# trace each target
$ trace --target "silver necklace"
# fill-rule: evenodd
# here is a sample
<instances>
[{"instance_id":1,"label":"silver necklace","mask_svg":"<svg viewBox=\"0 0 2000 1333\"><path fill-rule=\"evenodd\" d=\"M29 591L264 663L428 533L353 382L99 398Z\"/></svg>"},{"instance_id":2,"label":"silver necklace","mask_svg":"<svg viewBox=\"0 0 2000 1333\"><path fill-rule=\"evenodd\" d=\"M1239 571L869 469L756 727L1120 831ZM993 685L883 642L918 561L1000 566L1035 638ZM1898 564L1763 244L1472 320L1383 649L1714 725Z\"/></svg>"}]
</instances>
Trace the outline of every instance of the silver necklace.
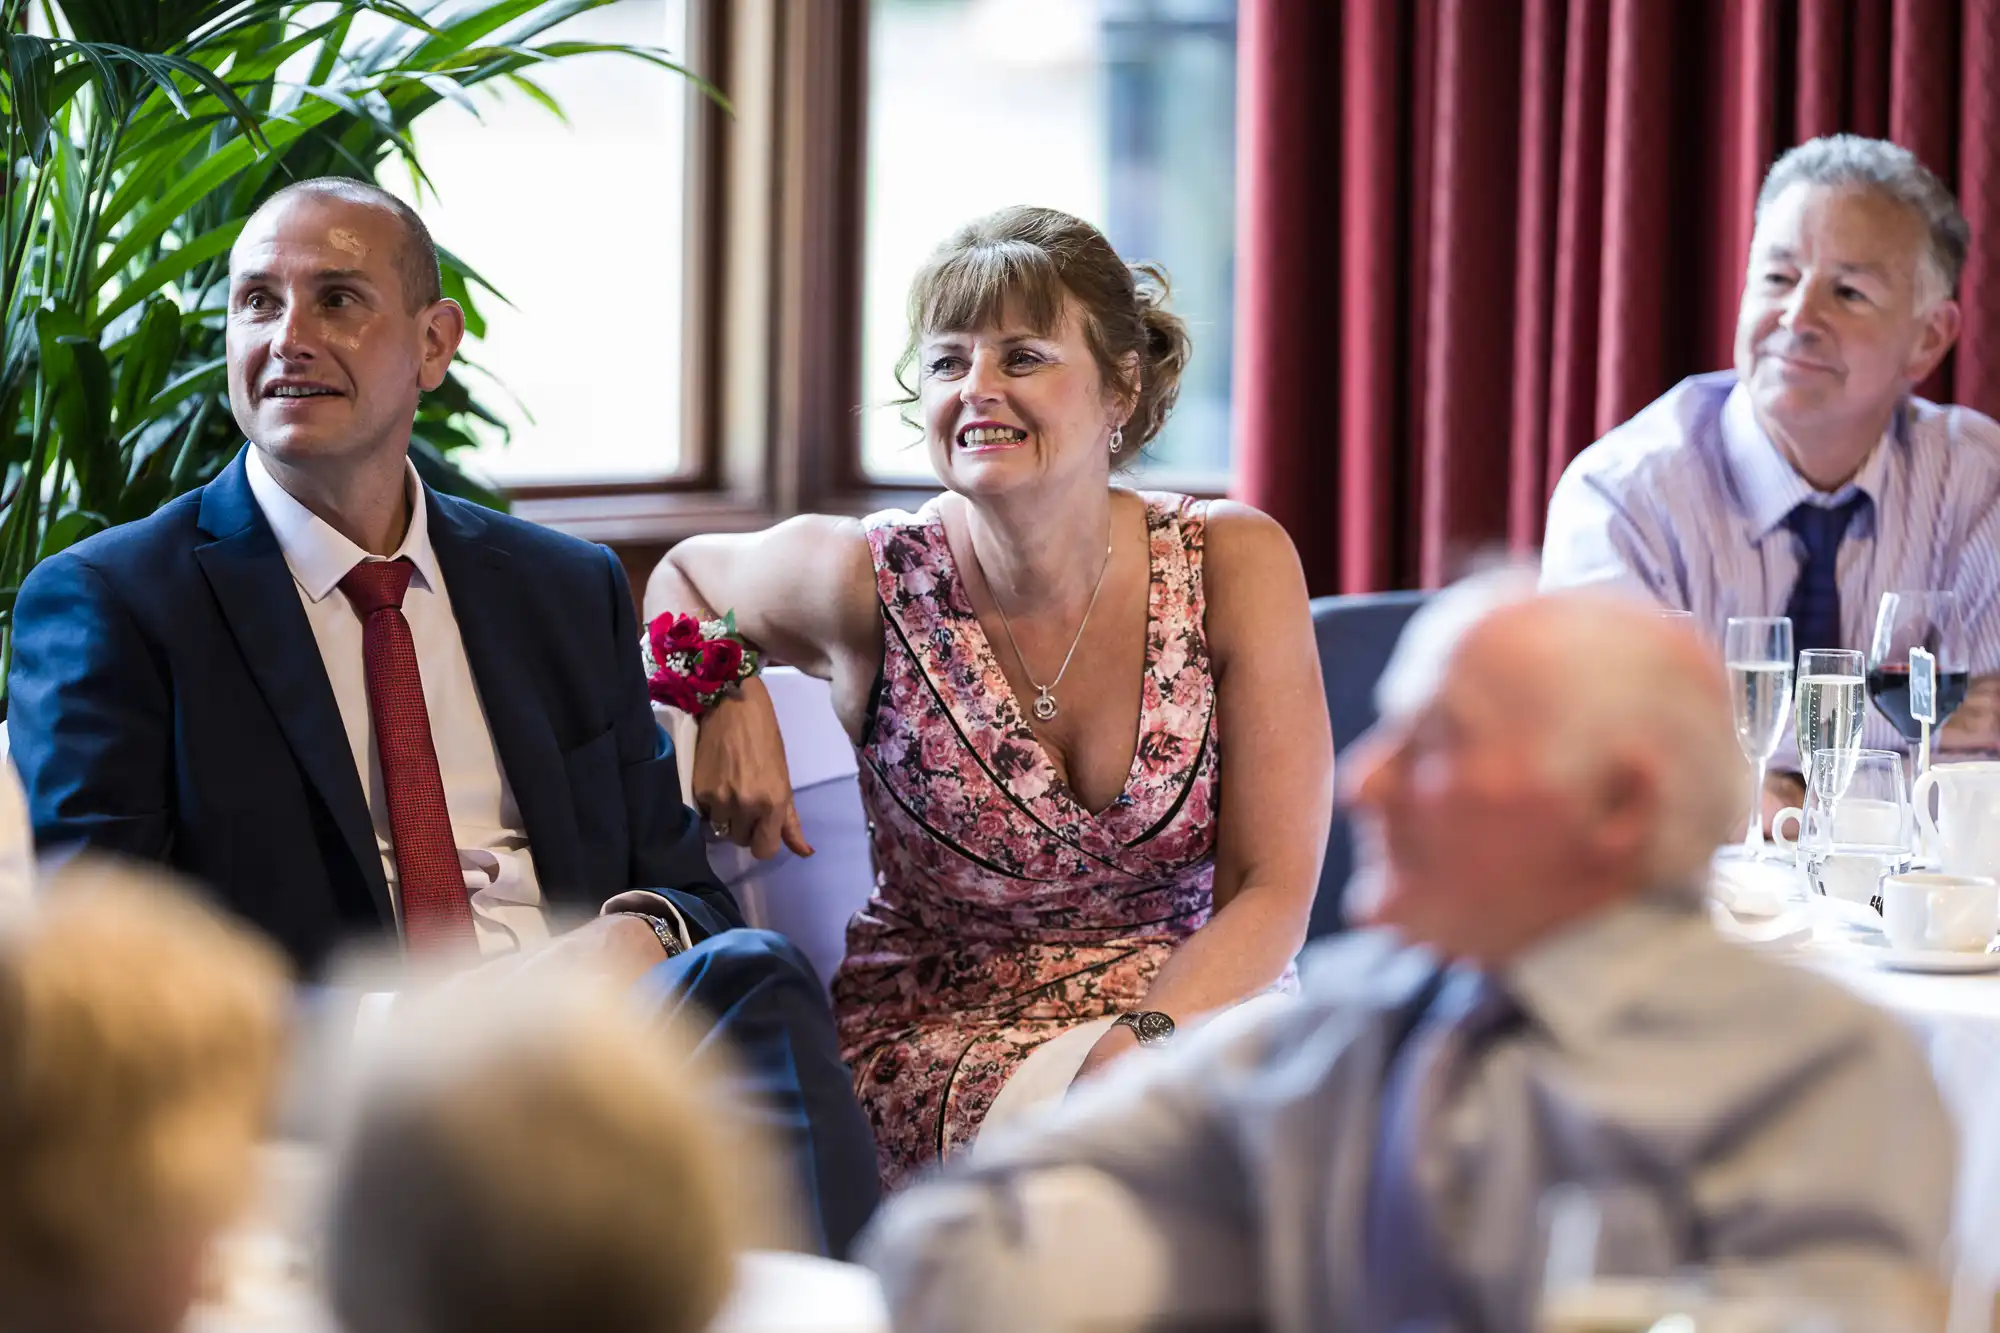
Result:
<instances>
[{"instance_id":1,"label":"silver necklace","mask_svg":"<svg viewBox=\"0 0 2000 1333\"><path fill-rule=\"evenodd\" d=\"M1049 722L1057 716L1059 709L1053 691L1061 682L1080 642L1097 601L1107 574L1112 551L1112 540L1108 537L1104 561L1089 603L1072 643L1054 680L1045 686L1035 679L1021 651L1004 608L996 595L993 602L1002 619L1004 629L1023 673L1037 692L1031 710L1038 721Z\"/></svg>"}]
</instances>

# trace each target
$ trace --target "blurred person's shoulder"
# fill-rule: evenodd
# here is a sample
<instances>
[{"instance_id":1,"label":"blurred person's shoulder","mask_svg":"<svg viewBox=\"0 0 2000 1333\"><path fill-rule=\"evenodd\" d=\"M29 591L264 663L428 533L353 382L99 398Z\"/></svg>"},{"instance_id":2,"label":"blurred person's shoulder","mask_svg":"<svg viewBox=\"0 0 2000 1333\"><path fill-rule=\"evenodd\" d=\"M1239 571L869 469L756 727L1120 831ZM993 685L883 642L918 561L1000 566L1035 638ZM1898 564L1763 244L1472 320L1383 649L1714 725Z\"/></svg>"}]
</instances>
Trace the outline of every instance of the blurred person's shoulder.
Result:
<instances>
[{"instance_id":1,"label":"blurred person's shoulder","mask_svg":"<svg viewBox=\"0 0 2000 1333\"><path fill-rule=\"evenodd\" d=\"M1784 1069L1801 1070L1847 1060L1881 1068L1885 1075L1911 1076L1919 1086L1930 1086L1929 1065L1907 1021L1866 1000L1853 989L1799 959L1775 957L1723 938L1703 916L1694 917L1668 935L1659 973L1665 980L1651 1003L1656 1014L1678 1013L1680 1022L1701 1028L1723 1045L1759 1052L1773 1079Z\"/></svg>"},{"instance_id":2,"label":"blurred person's shoulder","mask_svg":"<svg viewBox=\"0 0 2000 1333\"><path fill-rule=\"evenodd\" d=\"M1391 930L1359 927L1309 944L1300 954L1298 964L1302 982L1302 998L1307 1007L1325 1011L1376 1009L1408 1002L1440 968L1440 962L1432 952L1403 943Z\"/></svg>"},{"instance_id":3,"label":"blurred person's shoulder","mask_svg":"<svg viewBox=\"0 0 2000 1333\"><path fill-rule=\"evenodd\" d=\"M1258 998L1236 1010L1225 1010L1176 1041L1170 1058L1198 1071L1200 1084L1218 1105L1229 1107L1241 1133L1252 1138L1297 1107L1346 1097L1358 1072L1367 1083L1375 1066L1368 1060L1357 1066L1349 1055L1380 1050L1377 1034L1394 1032L1415 1019L1441 974L1437 958L1427 950L1404 946L1387 930L1357 930L1316 942L1298 956L1301 987L1295 994Z\"/></svg>"},{"instance_id":4,"label":"blurred person's shoulder","mask_svg":"<svg viewBox=\"0 0 2000 1333\"><path fill-rule=\"evenodd\" d=\"M1325 1049L1330 1033L1335 1037L1328 1053L1337 1054L1346 1039L1383 1020L1413 1012L1413 1007L1427 998L1442 966L1429 950L1402 945L1390 931L1361 928L1311 943L1297 958L1301 986L1296 993L1270 997L1280 1002L1246 1006L1251 1022L1220 1022L1194 1028L1185 1045L1193 1058L1243 1070L1267 1070L1279 1066L1291 1067L1300 1053Z\"/></svg>"}]
</instances>

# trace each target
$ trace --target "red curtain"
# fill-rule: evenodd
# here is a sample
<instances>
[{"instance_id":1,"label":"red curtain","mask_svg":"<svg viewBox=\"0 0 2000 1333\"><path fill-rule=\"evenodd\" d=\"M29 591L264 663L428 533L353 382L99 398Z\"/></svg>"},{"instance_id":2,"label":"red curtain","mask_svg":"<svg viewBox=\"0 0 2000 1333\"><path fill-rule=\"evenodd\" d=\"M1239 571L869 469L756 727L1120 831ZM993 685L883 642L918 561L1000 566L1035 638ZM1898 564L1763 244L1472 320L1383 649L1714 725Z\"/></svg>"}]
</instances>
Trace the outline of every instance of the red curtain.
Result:
<instances>
[{"instance_id":1,"label":"red curtain","mask_svg":"<svg viewBox=\"0 0 2000 1333\"><path fill-rule=\"evenodd\" d=\"M1236 418L1239 494L1282 520L1298 544L1315 594L1439 584L1476 550L1538 546L1547 498L1568 459L1687 374L1727 366L1757 187L1770 160L1795 141L1840 130L1891 138L1911 148L1956 190L1974 232L1960 347L1924 392L2000 415L2000 286L1992 270L2000 234L2000 0L1244 0L1240 22L1239 241Z\"/></svg>"}]
</instances>

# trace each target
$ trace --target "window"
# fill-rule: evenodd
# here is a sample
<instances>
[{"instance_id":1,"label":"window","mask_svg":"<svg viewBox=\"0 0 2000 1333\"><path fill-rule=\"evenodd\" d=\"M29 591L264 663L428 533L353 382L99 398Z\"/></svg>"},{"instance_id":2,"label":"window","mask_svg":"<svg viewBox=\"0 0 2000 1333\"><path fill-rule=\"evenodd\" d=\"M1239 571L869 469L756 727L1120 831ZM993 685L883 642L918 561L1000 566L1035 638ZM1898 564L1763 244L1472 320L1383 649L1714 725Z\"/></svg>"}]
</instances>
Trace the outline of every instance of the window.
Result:
<instances>
[{"instance_id":1,"label":"window","mask_svg":"<svg viewBox=\"0 0 2000 1333\"><path fill-rule=\"evenodd\" d=\"M412 136L437 192L419 205L439 244L461 258L512 302L483 297L486 334L465 344L474 390L513 430L463 458L475 471L504 486L660 480L681 468L684 205L687 114L695 89L681 76L629 56L588 54L560 59L529 73L565 110L567 125L517 89L497 81L473 92L478 115L447 101L418 120ZM619 0L567 21L535 41L615 42L660 47L682 60L687 50L687 0ZM415 199L391 168L383 180Z\"/></svg>"},{"instance_id":2,"label":"window","mask_svg":"<svg viewBox=\"0 0 2000 1333\"><path fill-rule=\"evenodd\" d=\"M1173 280L1172 307L1189 323L1195 350L1175 412L1144 469L1183 485L1222 487L1228 478L1234 233L1235 0L872 0L869 13L868 154L862 341L863 465L870 477L883 483L930 476L918 432L900 421L893 367L906 341L905 304L910 279L933 248L961 224L1005 204L1034 203L1064 209L1099 225L1122 256L1161 261Z\"/></svg>"}]
</instances>

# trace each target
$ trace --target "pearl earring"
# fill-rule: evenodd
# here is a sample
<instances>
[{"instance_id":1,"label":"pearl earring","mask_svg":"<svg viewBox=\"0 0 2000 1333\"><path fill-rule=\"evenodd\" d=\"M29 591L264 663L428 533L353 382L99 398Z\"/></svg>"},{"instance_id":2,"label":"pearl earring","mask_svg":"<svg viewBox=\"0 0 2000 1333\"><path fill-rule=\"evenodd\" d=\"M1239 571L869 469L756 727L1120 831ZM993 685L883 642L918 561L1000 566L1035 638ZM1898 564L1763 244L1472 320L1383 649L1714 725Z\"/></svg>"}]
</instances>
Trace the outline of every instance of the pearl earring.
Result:
<instances>
[{"instance_id":1,"label":"pearl earring","mask_svg":"<svg viewBox=\"0 0 2000 1333\"><path fill-rule=\"evenodd\" d=\"M1124 439L1122 426L1115 429L1110 439L1110 452L1115 455L1119 453L1122 449Z\"/></svg>"}]
</instances>

